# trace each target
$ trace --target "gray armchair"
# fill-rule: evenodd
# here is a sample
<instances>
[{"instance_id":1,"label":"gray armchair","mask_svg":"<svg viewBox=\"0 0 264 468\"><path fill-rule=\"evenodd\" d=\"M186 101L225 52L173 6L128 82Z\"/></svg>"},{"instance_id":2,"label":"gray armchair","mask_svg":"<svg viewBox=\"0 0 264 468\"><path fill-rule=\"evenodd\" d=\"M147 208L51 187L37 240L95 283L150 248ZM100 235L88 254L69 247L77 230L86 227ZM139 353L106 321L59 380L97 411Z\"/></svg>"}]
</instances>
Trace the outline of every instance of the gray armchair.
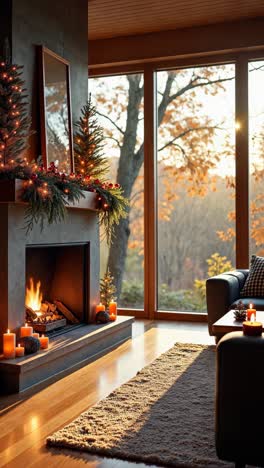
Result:
<instances>
[{"instance_id":1,"label":"gray armchair","mask_svg":"<svg viewBox=\"0 0 264 468\"><path fill-rule=\"evenodd\" d=\"M207 303L208 321L209 335L215 335L212 331L212 325L224 315L232 308L234 308L235 303L241 300L247 305L252 302L256 305L259 310L262 306L264 311L264 299L256 298L241 298L240 293L245 283L249 270L242 269L227 272L214 277L209 278L206 283L206 295Z\"/></svg>"}]
</instances>

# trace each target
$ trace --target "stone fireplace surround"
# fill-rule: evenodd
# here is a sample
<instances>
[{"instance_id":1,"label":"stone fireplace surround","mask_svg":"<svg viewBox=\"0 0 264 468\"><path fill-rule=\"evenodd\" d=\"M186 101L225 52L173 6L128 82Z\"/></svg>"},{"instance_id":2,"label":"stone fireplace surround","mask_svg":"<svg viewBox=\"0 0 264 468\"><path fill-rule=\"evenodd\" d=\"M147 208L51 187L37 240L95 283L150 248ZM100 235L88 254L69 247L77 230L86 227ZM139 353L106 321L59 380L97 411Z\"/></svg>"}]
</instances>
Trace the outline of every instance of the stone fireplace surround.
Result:
<instances>
[{"instance_id":1,"label":"stone fireplace surround","mask_svg":"<svg viewBox=\"0 0 264 468\"><path fill-rule=\"evenodd\" d=\"M75 370L93 359L123 342L131 337L133 317L118 317L116 322L104 325L93 325L95 317L95 307L99 300L99 235L98 216L96 210L89 205L89 209L67 208L68 215L65 221L47 226L41 231L39 225L34 225L33 230L27 234L24 228L25 224L24 218L26 205L17 201L11 202L0 202L0 221L1 225L0 238L0 338L7 329L18 334L20 328L25 322L26 251L26 247L71 244L79 244L88 246L89 273L88 298L87 309L83 315L88 323L50 340L50 350L12 360L0 360L0 393L11 393L25 390L44 381L48 382L56 376L63 376L65 372Z\"/></svg>"},{"instance_id":2,"label":"stone fireplace surround","mask_svg":"<svg viewBox=\"0 0 264 468\"><path fill-rule=\"evenodd\" d=\"M68 208L68 216L64 222L45 226L42 232L39 225L34 225L33 230L27 234L25 230L25 205L18 203L0 203L0 220L1 224L0 239L0 257L1 261L0 282L0 334L5 333L7 328L16 333L25 321L26 254L26 248L35 245L40 245L89 244L89 263L90 267L89 274L89 305L87 303L86 322L94 322L95 305L99 302L99 230L96 211Z\"/></svg>"}]
</instances>

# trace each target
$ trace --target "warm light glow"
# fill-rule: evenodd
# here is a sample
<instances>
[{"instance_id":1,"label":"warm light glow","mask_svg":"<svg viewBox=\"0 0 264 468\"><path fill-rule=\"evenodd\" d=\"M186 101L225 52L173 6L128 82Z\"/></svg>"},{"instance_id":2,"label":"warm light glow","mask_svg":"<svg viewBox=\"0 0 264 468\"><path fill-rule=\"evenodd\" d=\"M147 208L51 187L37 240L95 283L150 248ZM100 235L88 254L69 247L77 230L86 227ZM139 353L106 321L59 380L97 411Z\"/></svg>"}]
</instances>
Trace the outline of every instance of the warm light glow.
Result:
<instances>
[{"instance_id":1,"label":"warm light glow","mask_svg":"<svg viewBox=\"0 0 264 468\"><path fill-rule=\"evenodd\" d=\"M241 125L239 121L236 121L235 125L235 129L238 130L242 129L241 128Z\"/></svg>"},{"instance_id":2,"label":"warm light glow","mask_svg":"<svg viewBox=\"0 0 264 468\"><path fill-rule=\"evenodd\" d=\"M249 309L253 309L253 304L251 302L249 305Z\"/></svg>"},{"instance_id":3,"label":"warm light glow","mask_svg":"<svg viewBox=\"0 0 264 468\"><path fill-rule=\"evenodd\" d=\"M30 286L26 288L26 295L25 302L26 306L33 310L34 311L40 311L41 307L42 299L43 297L41 291L40 292L41 283L42 282L38 281L36 287L34 286L34 282L33 278L30 278Z\"/></svg>"},{"instance_id":4,"label":"warm light glow","mask_svg":"<svg viewBox=\"0 0 264 468\"><path fill-rule=\"evenodd\" d=\"M8 330L7 328L7 334L11 333L10 332L9 328Z\"/></svg>"}]
</instances>

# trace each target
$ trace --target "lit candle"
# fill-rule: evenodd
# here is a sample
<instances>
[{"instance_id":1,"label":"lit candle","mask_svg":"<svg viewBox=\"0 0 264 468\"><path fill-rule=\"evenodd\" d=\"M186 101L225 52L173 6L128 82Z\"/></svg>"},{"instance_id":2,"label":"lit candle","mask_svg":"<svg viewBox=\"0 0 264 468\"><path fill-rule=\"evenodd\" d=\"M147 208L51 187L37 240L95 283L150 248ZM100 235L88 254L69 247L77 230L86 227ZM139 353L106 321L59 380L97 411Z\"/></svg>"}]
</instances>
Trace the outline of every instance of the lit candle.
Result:
<instances>
[{"instance_id":1,"label":"lit candle","mask_svg":"<svg viewBox=\"0 0 264 468\"><path fill-rule=\"evenodd\" d=\"M39 333L34 332L32 335L34 338L39 339Z\"/></svg>"},{"instance_id":2,"label":"lit candle","mask_svg":"<svg viewBox=\"0 0 264 468\"><path fill-rule=\"evenodd\" d=\"M40 345L41 349L48 349L49 345L49 338L43 335L40 338L39 336Z\"/></svg>"},{"instance_id":3,"label":"lit candle","mask_svg":"<svg viewBox=\"0 0 264 468\"><path fill-rule=\"evenodd\" d=\"M96 312L103 311L105 311L105 305L104 305L101 303L97 305L96 308Z\"/></svg>"},{"instance_id":4,"label":"lit candle","mask_svg":"<svg viewBox=\"0 0 264 468\"><path fill-rule=\"evenodd\" d=\"M3 350L4 358L6 359L10 359L15 358L15 351L16 337L15 333L10 333L10 330L7 330L7 333L3 334Z\"/></svg>"},{"instance_id":5,"label":"lit candle","mask_svg":"<svg viewBox=\"0 0 264 468\"><path fill-rule=\"evenodd\" d=\"M23 347L19 344L18 345L15 349L16 353L16 357L22 357L24 356L25 348Z\"/></svg>"},{"instance_id":6,"label":"lit candle","mask_svg":"<svg viewBox=\"0 0 264 468\"><path fill-rule=\"evenodd\" d=\"M261 336L262 334L262 324L261 322L251 321L247 321L243 322L243 331L244 335L249 336Z\"/></svg>"},{"instance_id":7,"label":"lit candle","mask_svg":"<svg viewBox=\"0 0 264 468\"><path fill-rule=\"evenodd\" d=\"M249 305L249 309L247 309L247 320L249 321L256 320L256 309L254 309L254 305L250 303ZM252 317L253 315L253 319Z\"/></svg>"},{"instance_id":8,"label":"lit candle","mask_svg":"<svg viewBox=\"0 0 264 468\"><path fill-rule=\"evenodd\" d=\"M115 321L117 317L117 303L113 301L112 300L109 304L109 313L110 321Z\"/></svg>"},{"instance_id":9,"label":"lit candle","mask_svg":"<svg viewBox=\"0 0 264 468\"><path fill-rule=\"evenodd\" d=\"M23 337L28 336L32 336L33 331L33 327L29 326L28 325L26 322L25 326L21 327L20 330L20 336Z\"/></svg>"}]
</instances>

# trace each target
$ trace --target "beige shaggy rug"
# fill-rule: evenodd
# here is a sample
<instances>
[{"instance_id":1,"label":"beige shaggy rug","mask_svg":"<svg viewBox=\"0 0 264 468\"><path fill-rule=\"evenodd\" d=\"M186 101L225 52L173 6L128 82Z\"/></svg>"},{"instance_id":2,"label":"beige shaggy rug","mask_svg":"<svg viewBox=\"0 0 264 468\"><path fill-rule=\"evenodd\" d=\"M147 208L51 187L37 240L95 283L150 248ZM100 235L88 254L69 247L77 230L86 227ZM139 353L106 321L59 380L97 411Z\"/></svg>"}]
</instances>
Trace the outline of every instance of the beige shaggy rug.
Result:
<instances>
[{"instance_id":1,"label":"beige shaggy rug","mask_svg":"<svg viewBox=\"0 0 264 468\"><path fill-rule=\"evenodd\" d=\"M136 376L86 412L73 422L47 439L47 445L84 451L103 456L159 465L185 468L200 467L223 467L232 465L218 461L214 446L214 399L215 377L215 347L177 344L141 371Z\"/></svg>"}]
</instances>

